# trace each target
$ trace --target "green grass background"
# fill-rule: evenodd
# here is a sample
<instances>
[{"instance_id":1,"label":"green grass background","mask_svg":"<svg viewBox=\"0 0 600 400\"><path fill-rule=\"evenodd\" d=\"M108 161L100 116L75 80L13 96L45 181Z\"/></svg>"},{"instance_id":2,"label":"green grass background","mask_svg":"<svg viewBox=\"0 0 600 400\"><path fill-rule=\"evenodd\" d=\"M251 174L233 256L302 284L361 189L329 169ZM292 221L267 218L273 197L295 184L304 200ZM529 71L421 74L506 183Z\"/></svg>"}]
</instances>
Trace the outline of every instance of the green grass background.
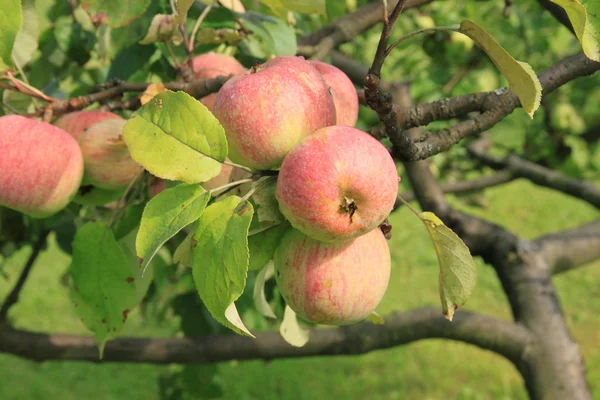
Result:
<instances>
[{"instance_id":1,"label":"green grass background","mask_svg":"<svg viewBox=\"0 0 600 400\"><path fill-rule=\"evenodd\" d=\"M60 399L200 399L212 396L228 399L375 399L526 399L521 377L510 363L495 354L468 345L442 340L425 340L413 344L359 356L315 357L309 359L239 362L226 362L210 366L193 367L63 362L34 363L9 355L0 355L0 400ZM523 237L528 238L575 226L599 217L599 212L586 204L553 191L536 187L525 181L519 180L501 187L485 190L487 208L470 207L467 200L450 197L454 205L507 227ZM423 306L439 306L437 287L437 260L425 228L405 207L392 215L393 237L389 243L393 259L392 280L384 299L378 310L381 314ZM10 313L18 327L38 331L88 333L73 311L66 289L60 283L60 278L68 266L70 258L52 245L38 260L17 304ZM600 264L597 262L554 278L569 325L585 356L589 381L596 400L600 398ZM504 319L510 319L509 307L493 270L478 259L478 286L465 308ZM133 310L122 334L129 336L171 336L178 321L171 320L161 324L141 317ZM12 286L30 249L23 249L7 262L5 269L10 279L0 278L0 298L4 297ZM215 373L206 379L206 371Z\"/></svg>"}]
</instances>

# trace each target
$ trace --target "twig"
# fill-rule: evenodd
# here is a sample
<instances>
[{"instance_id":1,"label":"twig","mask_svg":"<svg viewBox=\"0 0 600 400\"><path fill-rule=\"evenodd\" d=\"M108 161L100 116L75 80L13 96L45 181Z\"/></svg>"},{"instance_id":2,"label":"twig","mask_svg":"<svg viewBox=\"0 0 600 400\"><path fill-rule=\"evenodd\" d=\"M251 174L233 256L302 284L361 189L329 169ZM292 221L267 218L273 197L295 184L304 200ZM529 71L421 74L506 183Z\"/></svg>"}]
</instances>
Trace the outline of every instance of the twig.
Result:
<instances>
[{"instance_id":1,"label":"twig","mask_svg":"<svg viewBox=\"0 0 600 400\"><path fill-rule=\"evenodd\" d=\"M189 46L188 51L189 53L193 53L194 47L195 38L196 38L198 31L202 23L212 8L212 5L207 5L200 15L196 21L191 34L189 42ZM191 66L189 67L193 69L193 65L189 65Z\"/></svg>"},{"instance_id":2,"label":"twig","mask_svg":"<svg viewBox=\"0 0 600 400\"><path fill-rule=\"evenodd\" d=\"M411 32L401 37L389 46L385 52L385 56L387 57L393 49L401 43L410 38L423 33L431 33L445 31L457 31L460 29L460 25L453 25L446 27L436 27L419 29L419 30Z\"/></svg>"},{"instance_id":3,"label":"twig","mask_svg":"<svg viewBox=\"0 0 600 400\"><path fill-rule=\"evenodd\" d=\"M18 301L20 292L24 285L35 262L46 242L49 231L45 230L40 233L37 241L33 244L32 252L27 261L14 287L5 300L0 309L0 325L6 322L9 309Z\"/></svg>"}]
</instances>

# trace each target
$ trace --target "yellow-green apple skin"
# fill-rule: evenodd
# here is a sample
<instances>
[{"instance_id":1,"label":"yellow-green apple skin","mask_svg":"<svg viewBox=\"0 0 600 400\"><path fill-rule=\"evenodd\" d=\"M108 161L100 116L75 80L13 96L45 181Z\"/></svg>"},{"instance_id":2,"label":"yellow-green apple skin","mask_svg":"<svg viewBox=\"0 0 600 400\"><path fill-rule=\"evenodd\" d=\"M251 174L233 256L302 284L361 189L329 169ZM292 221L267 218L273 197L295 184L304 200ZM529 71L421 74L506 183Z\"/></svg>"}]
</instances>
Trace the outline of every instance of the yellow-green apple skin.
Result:
<instances>
[{"instance_id":1,"label":"yellow-green apple skin","mask_svg":"<svg viewBox=\"0 0 600 400\"><path fill-rule=\"evenodd\" d=\"M47 123L15 115L0 116L0 205L16 210L33 217L40 218L48 217L62 210L74 198L81 183L84 169L83 157L77 141L65 131Z\"/></svg>"},{"instance_id":2,"label":"yellow-green apple skin","mask_svg":"<svg viewBox=\"0 0 600 400\"><path fill-rule=\"evenodd\" d=\"M85 182L102 189L113 190L127 187L143 171L143 167L138 164L132 159L122 135L122 129L127 121L122 118L101 121L89 127L80 140L80 144L85 163Z\"/></svg>"},{"instance_id":3,"label":"yellow-green apple skin","mask_svg":"<svg viewBox=\"0 0 600 400\"><path fill-rule=\"evenodd\" d=\"M274 256L275 274L279 290L285 301L300 317L315 323L329 325L346 325L355 323L369 316L375 309L385 294L390 278L391 263L389 250L385 237L379 228L350 241L342 243L327 243L318 241L291 227L283 236Z\"/></svg>"},{"instance_id":4,"label":"yellow-green apple skin","mask_svg":"<svg viewBox=\"0 0 600 400\"><path fill-rule=\"evenodd\" d=\"M366 233L378 227L391 212L397 196L399 179L395 164L387 149L378 141L366 133L348 126L331 126L319 130L305 139L287 155L280 169L277 180L276 195L280 210L295 228L315 239L328 242L348 240Z\"/></svg>"},{"instance_id":5,"label":"yellow-green apple skin","mask_svg":"<svg viewBox=\"0 0 600 400\"><path fill-rule=\"evenodd\" d=\"M335 124L336 117L334 101L325 82L317 70L302 57L280 56L252 69L250 73L234 77L225 83L217 94L213 109L213 113L224 127L228 142L229 150L228 157L235 163L241 164L257 170L266 170L278 168L289 151L304 138L310 135L318 129Z\"/></svg>"}]
</instances>

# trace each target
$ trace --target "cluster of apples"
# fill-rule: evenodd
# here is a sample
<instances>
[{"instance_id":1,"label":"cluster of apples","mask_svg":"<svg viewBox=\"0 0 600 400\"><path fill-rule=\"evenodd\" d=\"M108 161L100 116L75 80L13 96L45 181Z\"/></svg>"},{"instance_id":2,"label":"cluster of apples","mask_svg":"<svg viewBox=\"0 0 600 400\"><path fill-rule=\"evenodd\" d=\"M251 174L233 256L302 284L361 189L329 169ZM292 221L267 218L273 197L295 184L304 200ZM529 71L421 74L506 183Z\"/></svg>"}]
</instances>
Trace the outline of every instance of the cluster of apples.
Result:
<instances>
[{"instance_id":1,"label":"cluster of apples","mask_svg":"<svg viewBox=\"0 0 600 400\"><path fill-rule=\"evenodd\" d=\"M43 218L53 215L68 205L72 201L81 185L88 185L107 190L117 190L125 188L144 169L132 160L121 135L125 120L121 117L110 112L90 111L78 111L63 116L54 125L17 115L9 115L0 117L0 204L36 218Z\"/></svg>"},{"instance_id":2,"label":"cluster of apples","mask_svg":"<svg viewBox=\"0 0 600 400\"><path fill-rule=\"evenodd\" d=\"M292 226L283 236L274 256L275 274L279 289L287 304L302 318L319 324L342 325L355 323L369 316L381 300L387 288L390 275L390 252L384 235L378 227L391 212L397 195L399 179L394 161L385 147L370 135L354 128L358 117L358 97L352 82L342 71L326 63L291 56L275 58L229 80L216 95L211 105L213 113L225 129L231 161L258 170L278 169L276 196L281 212Z\"/></svg>"}]
</instances>

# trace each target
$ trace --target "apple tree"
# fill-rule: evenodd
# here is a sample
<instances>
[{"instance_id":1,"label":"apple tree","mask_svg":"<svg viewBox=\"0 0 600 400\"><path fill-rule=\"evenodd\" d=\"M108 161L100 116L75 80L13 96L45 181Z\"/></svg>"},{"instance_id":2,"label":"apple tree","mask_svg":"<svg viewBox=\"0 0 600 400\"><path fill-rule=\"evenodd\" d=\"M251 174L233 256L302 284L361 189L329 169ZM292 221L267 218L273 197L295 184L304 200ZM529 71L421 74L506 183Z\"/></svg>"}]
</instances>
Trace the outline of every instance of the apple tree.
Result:
<instances>
[{"instance_id":1,"label":"apple tree","mask_svg":"<svg viewBox=\"0 0 600 400\"><path fill-rule=\"evenodd\" d=\"M591 105L577 111L565 97L557 101L547 95L600 69L599 5L590 0L455 2L428 0L371 1L111 0L7 0L0 5L0 89L3 95L0 122L0 250L6 259L19 247L31 246L33 251L0 308L0 351L39 361L68 360L115 362L205 364L228 360L268 359L366 353L433 337L461 341L498 353L513 363L522 375L531 399L591 399L584 360L562 314L552 276L600 257L600 221L530 240L489 221L454 208L444 193L473 192L518 178L576 197L600 209L600 190L590 181L600 167L597 128L586 132L586 119L598 119L598 90L583 89ZM408 207L429 235L439 263L440 308L420 308L381 317L376 310L388 287L392 262L388 241L394 230L387 217L400 207ZM92 336L27 331L13 327L11 309L50 233L72 260L65 278L73 308ZM120 334L132 309L152 305L162 313L184 299L195 307L193 315L206 329L171 338L122 338ZM476 255L494 268L511 305L512 322L461 309L476 288ZM490 135L496 125L516 123L519 147ZM572 32L558 45L546 36L560 29ZM511 21L509 31L502 32L503 21ZM468 179L483 169L494 171Z\"/></svg>"}]
</instances>

